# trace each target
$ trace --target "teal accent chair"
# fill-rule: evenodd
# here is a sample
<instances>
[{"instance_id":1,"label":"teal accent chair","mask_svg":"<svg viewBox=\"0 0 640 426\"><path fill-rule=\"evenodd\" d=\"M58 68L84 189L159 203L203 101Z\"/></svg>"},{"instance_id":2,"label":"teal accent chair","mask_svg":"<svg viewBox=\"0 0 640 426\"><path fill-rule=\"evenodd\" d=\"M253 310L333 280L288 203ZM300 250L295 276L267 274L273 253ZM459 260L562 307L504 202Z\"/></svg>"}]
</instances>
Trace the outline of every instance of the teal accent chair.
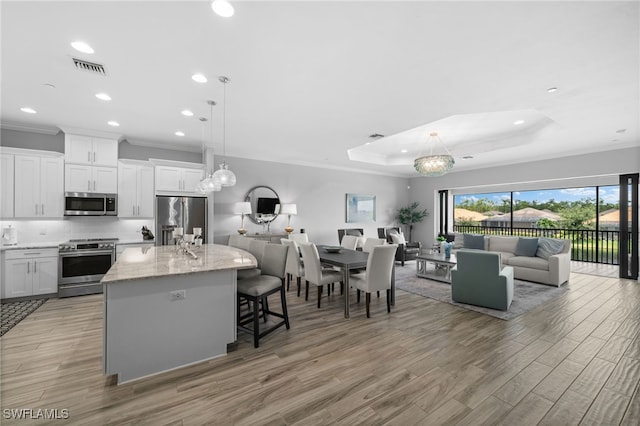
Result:
<instances>
[{"instance_id":1,"label":"teal accent chair","mask_svg":"<svg viewBox=\"0 0 640 426\"><path fill-rule=\"evenodd\" d=\"M457 251L457 264L451 271L451 281L452 299L456 302L507 311L513 299L514 285L513 267L509 266L502 267L499 253L468 249Z\"/></svg>"}]
</instances>

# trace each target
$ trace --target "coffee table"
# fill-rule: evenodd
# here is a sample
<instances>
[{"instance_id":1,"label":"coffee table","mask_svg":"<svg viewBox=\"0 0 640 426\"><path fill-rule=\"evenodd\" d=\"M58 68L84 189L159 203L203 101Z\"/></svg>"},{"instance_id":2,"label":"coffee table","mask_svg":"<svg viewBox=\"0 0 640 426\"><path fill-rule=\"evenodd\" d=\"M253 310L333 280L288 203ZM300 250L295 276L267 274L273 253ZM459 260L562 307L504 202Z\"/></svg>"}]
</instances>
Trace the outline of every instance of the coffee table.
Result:
<instances>
[{"instance_id":1,"label":"coffee table","mask_svg":"<svg viewBox=\"0 0 640 426\"><path fill-rule=\"evenodd\" d=\"M425 253L416 256L417 264L416 262L417 268L416 273L417 277L426 278L443 282L451 283L451 269L456 265L457 261L455 254L453 254L449 257L445 257L444 253Z\"/></svg>"}]
</instances>

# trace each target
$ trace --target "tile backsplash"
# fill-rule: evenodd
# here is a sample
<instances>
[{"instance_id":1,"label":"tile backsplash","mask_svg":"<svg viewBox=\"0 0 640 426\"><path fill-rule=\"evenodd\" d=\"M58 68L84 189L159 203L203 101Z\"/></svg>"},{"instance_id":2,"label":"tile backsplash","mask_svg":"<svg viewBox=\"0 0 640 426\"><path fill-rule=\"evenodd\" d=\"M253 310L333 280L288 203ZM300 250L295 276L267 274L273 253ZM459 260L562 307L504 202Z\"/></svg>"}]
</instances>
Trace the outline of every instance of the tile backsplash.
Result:
<instances>
[{"instance_id":1,"label":"tile backsplash","mask_svg":"<svg viewBox=\"0 0 640 426\"><path fill-rule=\"evenodd\" d=\"M120 219L112 217L67 217L63 219L49 220L3 220L0 224L2 228L10 225L17 229L17 235L18 243L63 242L71 239L90 238L107 238L116 237L122 240L134 240L143 238L140 232L142 226L146 226L155 234L155 224L153 219Z\"/></svg>"}]
</instances>

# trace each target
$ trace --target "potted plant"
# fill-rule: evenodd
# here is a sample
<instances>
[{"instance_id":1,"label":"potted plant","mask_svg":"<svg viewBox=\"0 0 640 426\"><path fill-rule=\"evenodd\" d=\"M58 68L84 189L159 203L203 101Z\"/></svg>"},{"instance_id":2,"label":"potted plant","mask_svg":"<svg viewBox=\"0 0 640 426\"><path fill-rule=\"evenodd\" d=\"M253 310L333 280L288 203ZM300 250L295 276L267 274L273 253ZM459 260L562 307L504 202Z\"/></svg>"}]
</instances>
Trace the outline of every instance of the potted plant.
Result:
<instances>
[{"instance_id":1,"label":"potted plant","mask_svg":"<svg viewBox=\"0 0 640 426\"><path fill-rule=\"evenodd\" d=\"M419 209L419 202L414 202L406 206L398 209L396 216L396 220L403 225L408 226L408 241L412 241L411 234L412 234L413 224L422 222L424 218L428 216L428 213L426 209Z\"/></svg>"}]
</instances>

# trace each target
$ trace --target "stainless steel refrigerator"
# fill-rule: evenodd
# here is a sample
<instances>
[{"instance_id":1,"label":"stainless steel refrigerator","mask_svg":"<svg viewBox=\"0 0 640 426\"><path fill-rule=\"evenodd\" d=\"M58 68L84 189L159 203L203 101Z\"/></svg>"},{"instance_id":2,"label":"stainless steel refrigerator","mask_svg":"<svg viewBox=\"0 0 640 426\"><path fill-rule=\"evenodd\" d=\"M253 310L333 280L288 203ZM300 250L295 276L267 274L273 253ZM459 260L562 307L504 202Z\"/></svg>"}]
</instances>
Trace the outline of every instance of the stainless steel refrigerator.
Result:
<instances>
[{"instance_id":1,"label":"stainless steel refrigerator","mask_svg":"<svg viewBox=\"0 0 640 426\"><path fill-rule=\"evenodd\" d=\"M177 227L182 227L185 234L193 234L193 228L202 228L203 243L206 243L207 203L207 197L185 197L163 196L156 196L156 232L159 234L156 239L156 245L169 245L174 243L173 238L173 230Z\"/></svg>"}]
</instances>

